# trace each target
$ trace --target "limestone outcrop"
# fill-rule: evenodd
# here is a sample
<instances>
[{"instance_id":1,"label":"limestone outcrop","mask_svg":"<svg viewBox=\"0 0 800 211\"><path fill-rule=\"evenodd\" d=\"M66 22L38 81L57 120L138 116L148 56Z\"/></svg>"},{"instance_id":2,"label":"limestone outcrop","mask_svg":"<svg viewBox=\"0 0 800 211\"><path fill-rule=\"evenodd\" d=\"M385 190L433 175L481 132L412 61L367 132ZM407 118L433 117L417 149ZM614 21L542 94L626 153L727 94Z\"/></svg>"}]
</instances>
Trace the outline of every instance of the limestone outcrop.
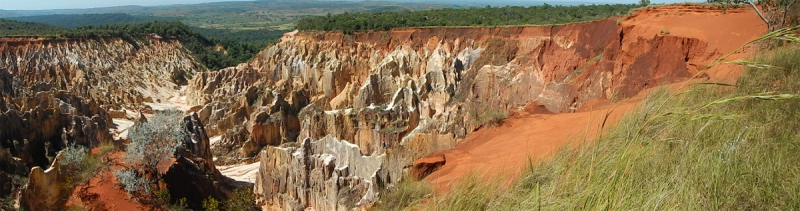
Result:
<instances>
[{"instance_id":1,"label":"limestone outcrop","mask_svg":"<svg viewBox=\"0 0 800 211\"><path fill-rule=\"evenodd\" d=\"M66 202L64 199L72 190L65 189L63 183L64 178L60 174L59 169L62 168L58 161L62 157L60 152L50 167L46 169L37 166L32 168L30 173L28 182L23 188L21 192L20 203L21 207L32 210L59 210L63 209Z\"/></svg>"},{"instance_id":2,"label":"limestone outcrop","mask_svg":"<svg viewBox=\"0 0 800 211\"><path fill-rule=\"evenodd\" d=\"M374 155L368 156L362 155L358 146L345 141L340 141L330 135L316 141L307 138L296 146L283 148L271 147L261 152L261 165L255 189L255 193L263 193L266 199L270 204L279 206L286 210L303 210L309 207L313 207L319 210L346 210L356 207L367 207L377 200L380 181L378 171L383 165L384 155Z\"/></svg>"}]
</instances>

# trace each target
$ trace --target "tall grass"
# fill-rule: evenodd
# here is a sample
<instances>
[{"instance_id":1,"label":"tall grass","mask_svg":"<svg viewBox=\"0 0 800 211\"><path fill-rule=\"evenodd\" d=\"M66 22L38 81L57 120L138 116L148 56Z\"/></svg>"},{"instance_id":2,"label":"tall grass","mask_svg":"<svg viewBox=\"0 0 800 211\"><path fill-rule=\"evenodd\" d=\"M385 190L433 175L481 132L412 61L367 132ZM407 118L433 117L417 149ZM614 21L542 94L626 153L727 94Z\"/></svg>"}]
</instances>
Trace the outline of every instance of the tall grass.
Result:
<instances>
[{"instance_id":1,"label":"tall grass","mask_svg":"<svg viewBox=\"0 0 800 211\"><path fill-rule=\"evenodd\" d=\"M407 179L401 182L393 188L391 188L381 193L381 199L371 210L377 211L404 210L412 210L427 197L431 196L433 193L433 189L426 182L420 181L412 181Z\"/></svg>"},{"instance_id":2,"label":"tall grass","mask_svg":"<svg viewBox=\"0 0 800 211\"><path fill-rule=\"evenodd\" d=\"M573 210L578 209L669 210L788 210L800 208L800 98L800 46L791 45L772 50L754 58L735 87L700 84L685 86L678 93L663 89L651 93L637 111L629 113L617 125L610 127L606 135L595 142L577 147L566 148L547 161L535 165L508 191L499 196L475 204L469 199L477 196L457 192L450 195L461 207L467 205L478 210Z\"/></svg>"}]
</instances>

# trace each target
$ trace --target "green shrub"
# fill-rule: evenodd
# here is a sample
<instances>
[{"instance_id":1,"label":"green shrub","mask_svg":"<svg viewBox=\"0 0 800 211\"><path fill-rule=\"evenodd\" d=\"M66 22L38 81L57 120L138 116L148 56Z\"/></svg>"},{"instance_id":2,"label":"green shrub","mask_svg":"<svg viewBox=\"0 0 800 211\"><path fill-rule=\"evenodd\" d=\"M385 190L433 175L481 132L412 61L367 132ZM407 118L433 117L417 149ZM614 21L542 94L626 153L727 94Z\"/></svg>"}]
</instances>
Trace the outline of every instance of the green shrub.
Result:
<instances>
[{"instance_id":1,"label":"green shrub","mask_svg":"<svg viewBox=\"0 0 800 211\"><path fill-rule=\"evenodd\" d=\"M176 110L168 110L159 112L154 115L147 122L138 122L133 126L129 130L128 136L130 141L126 149L125 162L139 168L147 168L154 169L159 162L171 158L184 139L189 137L181 118L184 112Z\"/></svg>"},{"instance_id":2,"label":"green shrub","mask_svg":"<svg viewBox=\"0 0 800 211\"><path fill-rule=\"evenodd\" d=\"M145 175L144 175L134 168L123 168L113 172L116 179L117 179L118 183L122 185L124 190L128 191L128 196L131 198L132 194L141 192L145 193L150 192L150 184Z\"/></svg>"},{"instance_id":3,"label":"green shrub","mask_svg":"<svg viewBox=\"0 0 800 211\"><path fill-rule=\"evenodd\" d=\"M83 168L84 162L87 158L87 150L85 147L73 144L63 149L64 151L61 159L57 162L62 166L69 169L80 170Z\"/></svg>"},{"instance_id":4,"label":"green shrub","mask_svg":"<svg viewBox=\"0 0 800 211\"><path fill-rule=\"evenodd\" d=\"M138 122L131 127L128 134L130 142L127 146L124 158L124 162L132 166L114 172L119 182L129 194L135 192L150 192L150 181L157 181L160 175L158 175L157 164L172 157L176 151L178 147L182 145L183 141L188 138L188 133L182 120L183 112L176 110L159 111L145 122Z\"/></svg>"},{"instance_id":5,"label":"green shrub","mask_svg":"<svg viewBox=\"0 0 800 211\"><path fill-rule=\"evenodd\" d=\"M262 210L258 202L257 204L258 196L253 193L251 187L247 186L238 186L234 191L233 196L224 202L224 210L234 210L249 211L253 211Z\"/></svg>"},{"instance_id":6,"label":"green shrub","mask_svg":"<svg viewBox=\"0 0 800 211\"><path fill-rule=\"evenodd\" d=\"M89 150L82 146L72 144L65 148L64 147L62 157L57 161L62 166L58 169L61 176L62 188L66 190L73 188L75 185L87 182L90 178L94 176L101 164L98 158L104 155L88 155Z\"/></svg>"},{"instance_id":7,"label":"green shrub","mask_svg":"<svg viewBox=\"0 0 800 211\"><path fill-rule=\"evenodd\" d=\"M188 208L188 204L186 198L181 198L174 204L169 206L168 210L173 211L190 211L192 210Z\"/></svg>"},{"instance_id":8,"label":"green shrub","mask_svg":"<svg viewBox=\"0 0 800 211\"><path fill-rule=\"evenodd\" d=\"M471 105L472 107L471 112L473 116L473 125L478 126L480 125L485 126L497 126L502 125L505 121L510 115L508 110L501 108L492 106L488 104L479 103L475 103Z\"/></svg>"},{"instance_id":9,"label":"green shrub","mask_svg":"<svg viewBox=\"0 0 800 211\"><path fill-rule=\"evenodd\" d=\"M202 202L203 206L203 210L204 209L207 211L219 211L220 209L220 204L217 200L210 196Z\"/></svg>"}]
</instances>

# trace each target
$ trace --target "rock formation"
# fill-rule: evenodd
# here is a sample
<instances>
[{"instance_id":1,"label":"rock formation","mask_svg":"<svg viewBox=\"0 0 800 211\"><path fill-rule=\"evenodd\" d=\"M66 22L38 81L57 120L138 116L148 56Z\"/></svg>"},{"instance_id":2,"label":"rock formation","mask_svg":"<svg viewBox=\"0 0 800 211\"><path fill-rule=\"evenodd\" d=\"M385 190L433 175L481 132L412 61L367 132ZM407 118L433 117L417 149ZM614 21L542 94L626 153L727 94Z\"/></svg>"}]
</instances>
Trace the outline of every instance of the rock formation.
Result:
<instances>
[{"instance_id":1,"label":"rock formation","mask_svg":"<svg viewBox=\"0 0 800 211\"><path fill-rule=\"evenodd\" d=\"M331 136L327 136L317 141L313 141L308 137L298 146L285 148L271 147L261 153L261 165L255 189L256 193L264 193L267 201L288 210L303 210L311 205L320 210L345 210L359 206L367 206L377 201L378 181L378 171L383 165L384 155L376 155L366 156L362 155L358 146L345 141L340 141Z\"/></svg>"},{"instance_id":2,"label":"rock formation","mask_svg":"<svg viewBox=\"0 0 800 211\"><path fill-rule=\"evenodd\" d=\"M587 101L628 98L645 89L687 79L721 52L700 38L666 34L641 33L648 25L618 24L615 19L553 26L518 27L401 29L384 32L362 32L350 35L333 32L300 32L261 52L252 62L221 70L202 73L190 81L186 93L191 104L198 105L199 119L208 125L209 136L221 135L221 140L212 146L212 151L220 160L233 161L260 156L262 166L255 191L266 196L266 201L283 207L288 210L309 207L334 209L348 208L370 202L353 199L368 198L372 192L362 192L342 202L333 193L351 190L351 186L327 184L307 184L330 181L328 172L312 179L294 181L294 177L329 171L330 165L320 161L322 155L336 152L308 151L317 143L309 140L347 140L364 157L381 157L382 163L374 178L368 177L372 187L387 188L399 181L416 160L434 151L451 148L482 123L477 120L490 110L524 109L527 105L542 106L549 112L575 112ZM351 172L336 172L338 178L361 177Z\"/></svg>"},{"instance_id":3,"label":"rock formation","mask_svg":"<svg viewBox=\"0 0 800 211\"><path fill-rule=\"evenodd\" d=\"M20 202L21 206L31 210L58 210L63 209L66 202L65 199L72 190L65 189L63 176L61 176L59 171L62 167L57 160L63 159L62 153L59 153L50 167L45 170L42 168L37 166L32 168L30 173L28 182L24 187L21 193Z\"/></svg>"},{"instance_id":4,"label":"rock formation","mask_svg":"<svg viewBox=\"0 0 800 211\"><path fill-rule=\"evenodd\" d=\"M58 173L43 169L51 164L59 151L71 143L91 148L114 141L109 129L116 127L111 117L125 116L123 109L149 109L146 104L177 95L179 91L177 84L186 83L202 66L193 59L177 41L152 38L135 41L127 41L115 38L77 39L47 38L14 38L6 37L0 39L0 147L9 165L1 165L3 172L0 177L19 176L24 177L30 172L30 183L22 196L28 201L20 204L30 210L46 210L59 209L64 201L42 188L59 186ZM0 181L1 193L17 190L14 184L9 184ZM207 152L201 156L211 155ZM45 203L39 200L50 200Z\"/></svg>"},{"instance_id":5,"label":"rock formation","mask_svg":"<svg viewBox=\"0 0 800 211\"><path fill-rule=\"evenodd\" d=\"M414 161L435 151L451 149L472 131L478 129L491 111L514 109L532 109L538 112L575 112L589 101L631 97L644 89L687 79L728 48L700 37L653 32L647 23L606 20L553 26L401 29L344 34L336 32L299 32L266 49L250 62L214 71L196 72L203 69L175 40L152 37L138 41L127 41L120 39L0 38L0 126L0 196L15 188L1 179L20 172L32 172L30 187L49 187L53 176L41 168L49 165L59 150L72 143L91 147L114 140L107 130L115 127L113 118L128 117L127 110L148 110L148 104L178 96L178 84L187 84L184 94L193 113L183 119L190 134L164 178L173 197L186 197L195 208L207 196L223 197L227 190L215 165L237 164L245 159L261 162L254 191L265 196L264 202L288 210L300 210L311 207L321 210L339 210L370 206L377 199L379 191L393 186L406 176L423 177L446 162L446 158L433 156L428 161ZM30 204L26 205L38 209L59 208L50 204ZM49 194L29 192L28 199ZM729 9L726 13L737 13L743 9ZM210 137L219 136L220 140L212 143Z\"/></svg>"},{"instance_id":6,"label":"rock formation","mask_svg":"<svg viewBox=\"0 0 800 211\"><path fill-rule=\"evenodd\" d=\"M235 188L233 182L223 176L215 167L210 149L210 140L206 134L204 125L200 122L197 113L192 113L182 118L189 136L185 139L183 145L177 150L175 160L168 168L162 177L170 193L170 196L175 200L184 198L191 209L202 209L202 201L210 197L221 199L229 198L228 194Z\"/></svg>"}]
</instances>

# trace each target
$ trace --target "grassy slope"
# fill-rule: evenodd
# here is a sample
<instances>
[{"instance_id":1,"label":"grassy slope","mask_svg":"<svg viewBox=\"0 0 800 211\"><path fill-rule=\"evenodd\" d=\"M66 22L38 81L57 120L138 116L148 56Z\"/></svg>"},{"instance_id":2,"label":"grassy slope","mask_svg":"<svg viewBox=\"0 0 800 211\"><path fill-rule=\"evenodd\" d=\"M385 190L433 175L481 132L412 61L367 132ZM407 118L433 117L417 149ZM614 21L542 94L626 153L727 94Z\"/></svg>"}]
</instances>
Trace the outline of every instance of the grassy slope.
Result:
<instances>
[{"instance_id":1,"label":"grassy slope","mask_svg":"<svg viewBox=\"0 0 800 211\"><path fill-rule=\"evenodd\" d=\"M611 127L607 135L592 144L566 149L547 161L533 166L511 190L497 190L474 179L468 180L450 193L425 206L429 210L524 210L543 209L548 210L603 209L640 210L741 210L791 209L800 207L800 112L800 46L795 45L772 50L753 59L775 67L749 67L734 87L709 85L691 85L687 91L672 93L665 89L654 92L645 101L638 111L627 115L618 125ZM391 206L408 207L415 200L407 200L405 204Z\"/></svg>"}]
</instances>

